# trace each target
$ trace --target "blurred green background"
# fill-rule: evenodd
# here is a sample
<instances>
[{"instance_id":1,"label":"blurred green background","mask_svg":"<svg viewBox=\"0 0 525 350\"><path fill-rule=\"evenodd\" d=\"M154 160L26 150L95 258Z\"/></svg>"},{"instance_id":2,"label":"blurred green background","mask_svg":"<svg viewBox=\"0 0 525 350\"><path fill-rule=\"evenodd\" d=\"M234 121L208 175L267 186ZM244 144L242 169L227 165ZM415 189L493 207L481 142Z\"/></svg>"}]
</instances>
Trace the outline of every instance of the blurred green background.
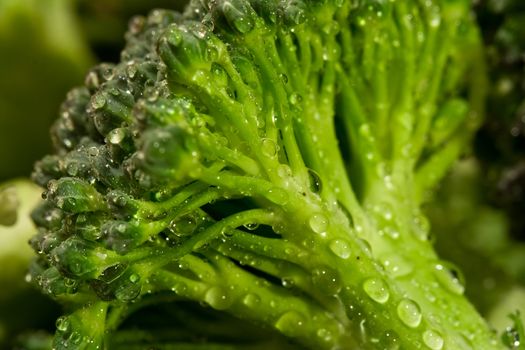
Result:
<instances>
[{"instance_id":1,"label":"blurred green background","mask_svg":"<svg viewBox=\"0 0 525 350\"><path fill-rule=\"evenodd\" d=\"M52 150L48 130L52 122L58 116L59 106L69 89L82 83L88 68L99 61L117 62L119 58L119 53L124 44L124 34L131 15L146 14L153 8L181 9L186 2L178 0L0 0L0 182L17 176L29 176L34 162Z\"/></svg>"}]
</instances>

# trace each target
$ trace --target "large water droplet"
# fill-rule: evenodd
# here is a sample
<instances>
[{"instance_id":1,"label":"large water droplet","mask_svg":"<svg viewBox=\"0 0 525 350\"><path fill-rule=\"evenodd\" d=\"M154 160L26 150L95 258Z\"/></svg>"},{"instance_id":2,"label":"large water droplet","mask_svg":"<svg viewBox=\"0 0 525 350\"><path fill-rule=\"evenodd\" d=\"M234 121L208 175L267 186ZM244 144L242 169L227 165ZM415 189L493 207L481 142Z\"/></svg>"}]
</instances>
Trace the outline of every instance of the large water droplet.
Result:
<instances>
[{"instance_id":1,"label":"large water droplet","mask_svg":"<svg viewBox=\"0 0 525 350\"><path fill-rule=\"evenodd\" d=\"M289 101L292 106L297 106L301 104L303 99L302 100L302 96L298 93L295 92L291 94L289 98Z\"/></svg>"},{"instance_id":2,"label":"large water droplet","mask_svg":"<svg viewBox=\"0 0 525 350\"><path fill-rule=\"evenodd\" d=\"M107 136L107 140L112 144L119 144L125 138L126 134L126 130L123 128L116 128L109 132Z\"/></svg>"},{"instance_id":3,"label":"large water droplet","mask_svg":"<svg viewBox=\"0 0 525 350\"><path fill-rule=\"evenodd\" d=\"M388 287L385 282L381 279L377 278L371 278L364 281L363 288L366 294L373 300L379 303L383 304L387 302L390 296L389 292Z\"/></svg>"},{"instance_id":4,"label":"large water droplet","mask_svg":"<svg viewBox=\"0 0 525 350\"><path fill-rule=\"evenodd\" d=\"M56 321L56 327L59 332L67 332L69 329L71 325L70 322L69 317L65 316L61 316L63 317L59 317Z\"/></svg>"},{"instance_id":5,"label":"large water droplet","mask_svg":"<svg viewBox=\"0 0 525 350\"><path fill-rule=\"evenodd\" d=\"M220 287L212 287L205 293L204 301L209 304L213 308L219 310L224 310L228 308L232 303L232 301L230 297L224 289Z\"/></svg>"},{"instance_id":6,"label":"large water droplet","mask_svg":"<svg viewBox=\"0 0 525 350\"><path fill-rule=\"evenodd\" d=\"M244 297L242 301L244 305L245 305L248 307L254 307L259 304L261 300L259 296L253 293L249 293Z\"/></svg>"},{"instance_id":7,"label":"large water droplet","mask_svg":"<svg viewBox=\"0 0 525 350\"><path fill-rule=\"evenodd\" d=\"M318 173L312 169L308 168L308 172L310 185L310 191L314 193L320 193L322 190L322 181Z\"/></svg>"},{"instance_id":8,"label":"large water droplet","mask_svg":"<svg viewBox=\"0 0 525 350\"><path fill-rule=\"evenodd\" d=\"M322 213L318 213L313 215L312 215L309 220L309 225L313 232L317 233L318 234L325 235L328 227L329 222L327 217L323 214Z\"/></svg>"},{"instance_id":9,"label":"large water droplet","mask_svg":"<svg viewBox=\"0 0 525 350\"><path fill-rule=\"evenodd\" d=\"M403 323L409 327L414 328L418 327L420 325L422 318L421 310L417 303L409 299L404 299L399 302L397 309L397 313L400 319Z\"/></svg>"},{"instance_id":10,"label":"large water droplet","mask_svg":"<svg viewBox=\"0 0 525 350\"><path fill-rule=\"evenodd\" d=\"M261 144L261 149L262 153L268 157L274 157L277 153L277 147L276 143L272 140L268 138L263 138Z\"/></svg>"},{"instance_id":11,"label":"large water droplet","mask_svg":"<svg viewBox=\"0 0 525 350\"><path fill-rule=\"evenodd\" d=\"M332 252L337 256L342 259L348 259L351 255L351 250L350 245L346 240L342 239L335 239L330 242L329 247Z\"/></svg>"},{"instance_id":12,"label":"large water droplet","mask_svg":"<svg viewBox=\"0 0 525 350\"><path fill-rule=\"evenodd\" d=\"M296 311L288 311L279 318L275 324L276 329L277 329L282 333L287 336L291 336L292 337L300 333L305 324L305 317L300 313Z\"/></svg>"},{"instance_id":13,"label":"large water droplet","mask_svg":"<svg viewBox=\"0 0 525 350\"><path fill-rule=\"evenodd\" d=\"M91 107L95 110L101 109L102 108L106 105L107 101L106 97L103 92L99 92L95 94L94 94L91 99Z\"/></svg>"},{"instance_id":14,"label":"large water droplet","mask_svg":"<svg viewBox=\"0 0 525 350\"><path fill-rule=\"evenodd\" d=\"M440 350L443 348L444 344L444 340L440 333L434 330L426 330L423 334L423 340L426 346L427 345L430 349L435 350Z\"/></svg>"}]
</instances>

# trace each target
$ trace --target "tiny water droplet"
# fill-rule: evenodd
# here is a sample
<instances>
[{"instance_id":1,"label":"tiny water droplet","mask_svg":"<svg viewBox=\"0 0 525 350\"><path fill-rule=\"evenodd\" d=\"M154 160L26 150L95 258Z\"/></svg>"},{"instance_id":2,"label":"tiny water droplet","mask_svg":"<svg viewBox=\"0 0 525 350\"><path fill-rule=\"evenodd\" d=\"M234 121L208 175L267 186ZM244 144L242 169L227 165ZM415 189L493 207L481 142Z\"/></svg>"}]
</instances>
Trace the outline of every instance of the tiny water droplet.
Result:
<instances>
[{"instance_id":1,"label":"tiny water droplet","mask_svg":"<svg viewBox=\"0 0 525 350\"><path fill-rule=\"evenodd\" d=\"M423 334L423 340L426 346L427 345L430 349L435 350L440 350L443 348L444 344L444 340L440 333L434 330L425 330Z\"/></svg>"},{"instance_id":2,"label":"tiny water droplet","mask_svg":"<svg viewBox=\"0 0 525 350\"><path fill-rule=\"evenodd\" d=\"M409 327L414 328L418 327L420 325L422 318L421 310L417 303L412 300L408 299L404 299L399 302L397 308L397 312L398 316L403 323Z\"/></svg>"},{"instance_id":3,"label":"tiny water droplet","mask_svg":"<svg viewBox=\"0 0 525 350\"><path fill-rule=\"evenodd\" d=\"M444 262L436 263L435 262L433 271L434 275L440 284L444 287L451 292L455 294L462 295L465 290L463 279L458 269L451 264Z\"/></svg>"},{"instance_id":4,"label":"tiny water droplet","mask_svg":"<svg viewBox=\"0 0 525 350\"><path fill-rule=\"evenodd\" d=\"M312 272L312 283L318 288L320 292L326 295L335 295L341 291L342 287L342 283L340 279L339 274L335 270L330 267L326 266L320 266L322 267L315 268Z\"/></svg>"},{"instance_id":5,"label":"tiny water droplet","mask_svg":"<svg viewBox=\"0 0 525 350\"><path fill-rule=\"evenodd\" d=\"M366 294L373 300L381 304L383 304L387 302L390 296L388 288L386 284L382 279L376 278L371 278L364 281L363 288Z\"/></svg>"},{"instance_id":6,"label":"tiny water droplet","mask_svg":"<svg viewBox=\"0 0 525 350\"><path fill-rule=\"evenodd\" d=\"M382 347L386 350L399 350L400 348L400 341L399 336L395 331L391 330L387 331L386 331L380 339L380 343Z\"/></svg>"},{"instance_id":7,"label":"tiny water droplet","mask_svg":"<svg viewBox=\"0 0 525 350\"><path fill-rule=\"evenodd\" d=\"M288 288L292 288L294 285L295 284L292 278L290 277L284 277L281 279L281 283L283 287Z\"/></svg>"}]
</instances>

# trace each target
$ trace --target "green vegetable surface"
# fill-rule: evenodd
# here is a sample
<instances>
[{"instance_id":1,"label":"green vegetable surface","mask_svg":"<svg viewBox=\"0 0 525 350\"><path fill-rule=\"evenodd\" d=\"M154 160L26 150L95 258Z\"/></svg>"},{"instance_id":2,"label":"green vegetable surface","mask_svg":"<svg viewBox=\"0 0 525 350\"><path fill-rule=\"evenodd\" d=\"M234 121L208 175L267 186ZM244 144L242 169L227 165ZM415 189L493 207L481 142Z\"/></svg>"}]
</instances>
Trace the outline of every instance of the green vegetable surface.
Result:
<instances>
[{"instance_id":1,"label":"green vegetable surface","mask_svg":"<svg viewBox=\"0 0 525 350\"><path fill-rule=\"evenodd\" d=\"M57 152L38 161L32 178L46 189L44 202L32 213L39 233L30 241L37 255L29 276L40 288L65 306L66 314L58 319L52 347L59 349L454 349L500 349L504 346L465 297L462 277L453 265L440 259L433 250L428 221L419 208L469 143L482 118L486 83L481 41L467 0L355 1L333 0L216 0L192 1L183 13L155 10L146 18L132 19L120 64L102 64L89 71L85 85L70 92L51 133Z\"/></svg>"}]
</instances>

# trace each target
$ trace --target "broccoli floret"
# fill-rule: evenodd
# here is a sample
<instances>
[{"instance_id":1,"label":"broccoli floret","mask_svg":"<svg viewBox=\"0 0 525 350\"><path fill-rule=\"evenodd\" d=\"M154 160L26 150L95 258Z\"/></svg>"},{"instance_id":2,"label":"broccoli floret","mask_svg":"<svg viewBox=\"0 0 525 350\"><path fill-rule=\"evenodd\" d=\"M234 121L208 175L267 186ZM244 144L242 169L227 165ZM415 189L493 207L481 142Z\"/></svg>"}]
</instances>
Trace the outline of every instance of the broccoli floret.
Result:
<instances>
[{"instance_id":1,"label":"broccoli floret","mask_svg":"<svg viewBox=\"0 0 525 350\"><path fill-rule=\"evenodd\" d=\"M71 91L51 132L57 152L37 163L33 179L46 188L45 200L32 215L40 230L30 243L38 254L30 274L43 291L66 305L67 314L57 321L55 349L141 348L240 349L305 347L315 349L444 349L500 349L497 339L463 294L465 288L456 267L439 259L432 247L427 220L419 208L432 189L468 144L483 114L485 75L479 37L466 0L384 1L206 0L192 1L183 14L158 10L132 20L120 64L102 64L88 73L85 86ZM164 307L165 317L155 317L157 307Z\"/></svg>"}]
</instances>

